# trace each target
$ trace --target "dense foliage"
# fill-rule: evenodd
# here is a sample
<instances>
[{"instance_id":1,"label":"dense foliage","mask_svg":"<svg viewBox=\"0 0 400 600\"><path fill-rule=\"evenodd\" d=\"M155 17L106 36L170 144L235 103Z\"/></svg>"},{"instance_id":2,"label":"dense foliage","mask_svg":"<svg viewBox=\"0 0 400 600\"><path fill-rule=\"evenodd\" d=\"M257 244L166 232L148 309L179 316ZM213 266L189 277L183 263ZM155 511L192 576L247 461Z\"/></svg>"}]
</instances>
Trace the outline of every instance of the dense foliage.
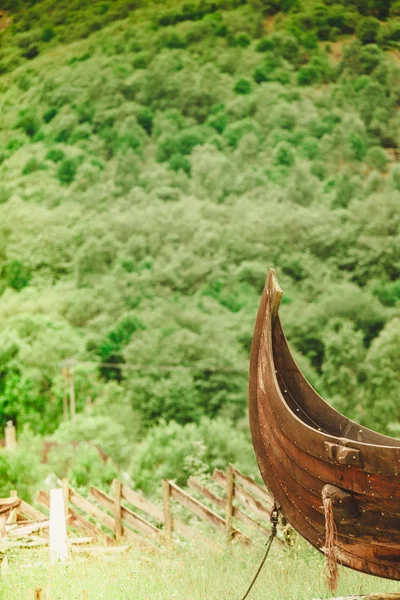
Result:
<instances>
[{"instance_id":1,"label":"dense foliage","mask_svg":"<svg viewBox=\"0 0 400 600\"><path fill-rule=\"evenodd\" d=\"M399 420L400 307L400 168L397 163L400 134L400 71L393 52L400 37L400 2L313 2L261 0L194 0L190 2L69 2L8 0L2 3L4 28L0 33L0 366L0 414L3 425L9 418L61 441L96 442L141 485L150 489L156 476L186 476L188 470L235 460L250 466L251 448L248 434L234 426L245 417L248 357L257 306L268 267L276 267L285 291L282 317L287 335L304 372L322 394L347 415L384 432L396 431ZM84 427L61 425L63 386L60 361L76 358L75 379L78 412L91 397L93 413ZM62 464L55 449L51 465L83 482L101 471L98 453L82 449L81 472L74 451ZM112 445L106 420L122 447ZM217 436L227 440L218 455ZM195 465L181 458L199 456ZM169 439L171 453L162 453Z\"/></svg>"}]
</instances>

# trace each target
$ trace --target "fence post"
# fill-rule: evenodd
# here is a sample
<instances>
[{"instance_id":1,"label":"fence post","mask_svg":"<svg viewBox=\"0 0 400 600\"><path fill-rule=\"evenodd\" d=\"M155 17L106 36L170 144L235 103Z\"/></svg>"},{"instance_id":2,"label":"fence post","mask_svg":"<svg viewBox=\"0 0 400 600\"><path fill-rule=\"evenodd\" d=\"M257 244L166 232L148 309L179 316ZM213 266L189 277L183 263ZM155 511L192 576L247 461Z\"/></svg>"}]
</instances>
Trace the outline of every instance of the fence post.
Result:
<instances>
[{"instance_id":1,"label":"fence post","mask_svg":"<svg viewBox=\"0 0 400 600\"><path fill-rule=\"evenodd\" d=\"M171 509L170 498L170 484L168 480L162 480L163 501L164 521L165 542L168 547L172 544L172 537L173 525Z\"/></svg>"},{"instance_id":2,"label":"fence post","mask_svg":"<svg viewBox=\"0 0 400 600\"><path fill-rule=\"evenodd\" d=\"M225 515L226 523L226 538L228 543L232 541L233 535L233 508L234 486L234 475L231 464L227 470L226 483L226 517Z\"/></svg>"},{"instance_id":3,"label":"fence post","mask_svg":"<svg viewBox=\"0 0 400 600\"><path fill-rule=\"evenodd\" d=\"M50 555L51 563L53 564L58 561L66 561L68 558L68 544L66 526L64 497L62 488L52 489L50 493Z\"/></svg>"},{"instance_id":4,"label":"fence post","mask_svg":"<svg viewBox=\"0 0 400 600\"><path fill-rule=\"evenodd\" d=\"M5 430L5 446L7 450L13 450L17 448L16 428L14 426L12 421L8 421Z\"/></svg>"},{"instance_id":5,"label":"fence post","mask_svg":"<svg viewBox=\"0 0 400 600\"><path fill-rule=\"evenodd\" d=\"M115 528L114 532L117 543L121 538L123 534L121 516L121 480L115 479L113 483L114 493L114 508Z\"/></svg>"}]
</instances>

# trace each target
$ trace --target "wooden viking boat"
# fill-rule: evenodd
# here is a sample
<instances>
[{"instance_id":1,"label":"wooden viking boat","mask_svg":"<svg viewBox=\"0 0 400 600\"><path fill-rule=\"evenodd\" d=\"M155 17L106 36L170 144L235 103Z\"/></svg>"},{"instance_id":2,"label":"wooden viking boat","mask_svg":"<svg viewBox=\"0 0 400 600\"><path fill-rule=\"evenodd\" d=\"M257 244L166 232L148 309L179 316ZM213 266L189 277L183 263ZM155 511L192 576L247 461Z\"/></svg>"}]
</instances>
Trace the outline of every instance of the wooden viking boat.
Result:
<instances>
[{"instance_id":1,"label":"wooden viking boat","mask_svg":"<svg viewBox=\"0 0 400 600\"><path fill-rule=\"evenodd\" d=\"M331 503L336 530L335 549L337 560L345 566L367 573L400 581L400 440L376 433L348 419L325 402L305 379L292 356L284 334L278 313L282 293L275 271L271 269L264 289L256 322L251 354L249 393L250 422L254 446L260 470L266 485L273 494L284 516L295 529L314 546L326 554L326 523L324 507L327 498Z\"/></svg>"}]
</instances>

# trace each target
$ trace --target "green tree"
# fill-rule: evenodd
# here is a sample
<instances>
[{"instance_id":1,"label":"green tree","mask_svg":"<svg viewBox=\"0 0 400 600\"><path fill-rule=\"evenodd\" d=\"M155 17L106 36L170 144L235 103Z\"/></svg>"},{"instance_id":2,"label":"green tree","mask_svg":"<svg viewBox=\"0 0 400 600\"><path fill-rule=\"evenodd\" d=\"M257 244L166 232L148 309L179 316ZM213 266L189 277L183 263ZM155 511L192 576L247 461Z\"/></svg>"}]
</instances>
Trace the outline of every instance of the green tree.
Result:
<instances>
[{"instance_id":1,"label":"green tree","mask_svg":"<svg viewBox=\"0 0 400 600\"><path fill-rule=\"evenodd\" d=\"M365 404L364 421L367 425L377 428L383 432L388 432L390 424L399 421L400 417L397 392L399 384L400 338L400 320L396 318L389 322L372 344L366 359L367 379L367 395Z\"/></svg>"},{"instance_id":2,"label":"green tree","mask_svg":"<svg viewBox=\"0 0 400 600\"><path fill-rule=\"evenodd\" d=\"M379 33L380 25L379 20L374 17L370 16L362 19L359 23L356 29L356 34L358 38L364 44L376 43Z\"/></svg>"}]
</instances>

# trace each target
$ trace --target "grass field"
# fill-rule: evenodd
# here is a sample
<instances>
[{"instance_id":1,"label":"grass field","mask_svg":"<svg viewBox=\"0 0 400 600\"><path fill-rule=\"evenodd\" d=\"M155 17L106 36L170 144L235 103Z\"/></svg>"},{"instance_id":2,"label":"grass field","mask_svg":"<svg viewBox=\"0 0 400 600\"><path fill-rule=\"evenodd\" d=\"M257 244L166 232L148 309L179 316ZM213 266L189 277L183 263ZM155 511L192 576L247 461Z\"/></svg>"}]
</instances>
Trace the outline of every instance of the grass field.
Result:
<instances>
[{"instance_id":1,"label":"grass field","mask_svg":"<svg viewBox=\"0 0 400 600\"><path fill-rule=\"evenodd\" d=\"M247 549L235 545L230 551L219 547L190 547L156 555L141 553L132 550L124 554L112 554L93 557L81 554L74 555L67 565L49 566L47 550L34 551L28 550L9 556L9 566L7 570L3 568L0 587L0 600L29 600L35 598L35 587L43 588L43 600L162 600L240 600L257 567L263 552L262 547ZM321 556L300 541L295 550L286 551L276 545L257 583L248 600L312 600L316 598L329 598L333 595L323 586L323 560ZM364 575L342 568L339 588L335 595L358 593L400 591L400 584Z\"/></svg>"}]
</instances>

